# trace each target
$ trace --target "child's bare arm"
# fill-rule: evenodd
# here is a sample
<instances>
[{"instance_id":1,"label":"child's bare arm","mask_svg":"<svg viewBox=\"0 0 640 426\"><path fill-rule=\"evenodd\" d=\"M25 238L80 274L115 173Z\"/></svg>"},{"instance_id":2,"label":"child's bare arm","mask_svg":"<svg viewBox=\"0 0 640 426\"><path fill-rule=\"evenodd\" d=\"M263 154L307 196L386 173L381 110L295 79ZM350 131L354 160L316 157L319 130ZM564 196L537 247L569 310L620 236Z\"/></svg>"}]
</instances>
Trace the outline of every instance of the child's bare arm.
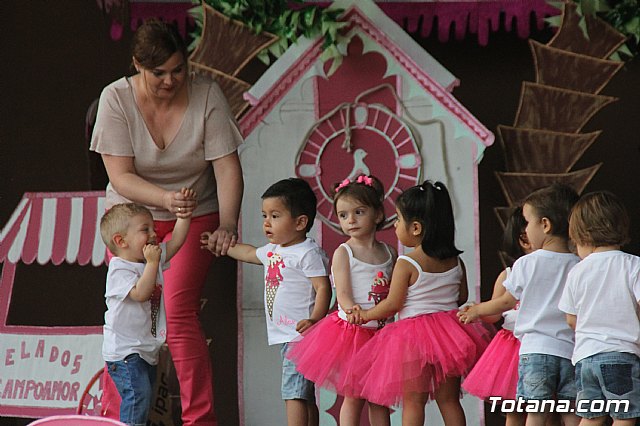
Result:
<instances>
[{"instance_id":1,"label":"child's bare arm","mask_svg":"<svg viewBox=\"0 0 640 426\"><path fill-rule=\"evenodd\" d=\"M499 275L495 281L491 300L501 297L506 291L506 289L503 284L506 279L507 275L506 270L503 270ZM482 317L481 320L488 323L494 323L498 321L502 317L501 312L497 314Z\"/></svg>"},{"instance_id":2,"label":"child's bare arm","mask_svg":"<svg viewBox=\"0 0 640 426\"><path fill-rule=\"evenodd\" d=\"M237 243L233 246L229 247L227 251L227 255L239 261L260 265L263 264L257 256L257 249L254 245L239 243Z\"/></svg>"},{"instance_id":3,"label":"child's bare arm","mask_svg":"<svg viewBox=\"0 0 640 426\"><path fill-rule=\"evenodd\" d=\"M247 263L258 264L262 264L256 253L257 249L255 246L241 243L237 243L234 245L229 247L226 254L234 259ZM200 237L201 248L209 250L216 256L220 256L222 254L216 252L218 243L210 238L212 234L211 232L203 232Z\"/></svg>"},{"instance_id":4,"label":"child's bare arm","mask_svg":"<svg viewBox=\"0 0 640 426\"><path fill-rule=\"evenodd\" d=\"M177 252L182 246L186 240L191 220L191 216L186 218L178 218L172 232L172 236L171 240L167 241L166 246L166 261L169 261Z\"/></svg>"},{"instance_id":5,"label":"child's bare arm","mask_svg":"<svg viewBox=\"0 0 640 426\"><path fill-rule=\"evenodd\" d=\"M263 264L257 256L257 248L249 244L237 243L236 242L235 246L229 247L227 251L227 255L237 260L248 263L257 264Z\"/></svg>"},{"instance_id":6,"label":"child's bare arm","mask_svg":"<svg viewBox=\"0 0 640 426\"><path fill-rule=\"evenodd\" d=\"M143 253L146 261L145 267L143 273L129 293L128 296L135 301L142 302L148 301L156 287L158 269L161 256L161 248L156 245L147 244L143 249Z\"/></svg>"},{"instance_id":7,"label":"child's bare arm","mask_svg":"<svg viewBox=\"0 0 640 426\"><path fill-rule=\"evenodd\" d=\"M468 296L468 285L467 281L466 268L461 259L460 264L462 271L462 277L460 285L458 301L458 306L460 306L467 302Z\"/></svg>"},{"instance_id":8,"label":"child's bare arm","mask_svg":"<svg viewBox=\"0 0 640 426\"><path fill-rule=\"evenodd\" d=\"M360 313L360 323L365 323L371 320L375 320L387 318L394 315L403 308L406 298L409 284L412 278L412 274L416 271L414 266L407 261L401 259L397 261L392 274L389 292L387 297L372 308L368 310L362 310Z\"/></svg>"},{"instance_id":9,"label":"child's bare arm","mask_svg":"<svg viewBox=\"0 0 640 426\"><path fill-rule=\"evenodd\" d=\"M457 314L461 322L466 323L472 322L481 317L497 314L508 310L514 308L518 301L509 292L505 292L503 295L495 299L475 305L466 307Z\"/></svg>"},{"instance_id":10,"label":"child's bare arm","mask_svg":"<svg viewBox=\"0 0 640 426\"><path fill-rule=\"evenodd\" d=\"M190 211L189 213L183 213L177 214L177 218L176 223L172 232L172 238L166 243L166 261L169 261L177 252L182 246L186 240L190 225L192 215ZM183 188L180 191L186 200L192 201L196 201L197 195L193 189Z\"/></svg>"},{"instance_id":11,"label":"child's bare arm","mask_svg":"<svg viewBox=\"0 0 640 426\"><path fill-rule=\"evenodd\" d=\"M332 265L334 282L336 290L336 295L338 303L345 312L350 312L355 304L353 297L348 253L344 247L338 247L335 251L333 256Z\"/></svg>"},{"instance_id":12,"label":"child's bare arm","mask_svg":"<svg viewBox=\"0 0 640 426\"><path fill-rule=\"evenodd\" d=\"M331 297L331 290L328 276L321 276L319 277L311 277L310 279L313 287L316 293L315 303L314 308L310 316L310 318L299 321L296 326L296 331L302 333L314 324L325 317L328 311Z\"/></svg>"},{"instance_id":13,"label":"child's bare arm","mask_svg":"<svg viewBox=\"0 0 640 426\"><path fill-rule=\"evenodd\" d=\"M566 321L567 323L570 327L572 329L575 331L577 320L577 316L575 315L570 314L566 314Z\"/></svg>"}]
</instances>

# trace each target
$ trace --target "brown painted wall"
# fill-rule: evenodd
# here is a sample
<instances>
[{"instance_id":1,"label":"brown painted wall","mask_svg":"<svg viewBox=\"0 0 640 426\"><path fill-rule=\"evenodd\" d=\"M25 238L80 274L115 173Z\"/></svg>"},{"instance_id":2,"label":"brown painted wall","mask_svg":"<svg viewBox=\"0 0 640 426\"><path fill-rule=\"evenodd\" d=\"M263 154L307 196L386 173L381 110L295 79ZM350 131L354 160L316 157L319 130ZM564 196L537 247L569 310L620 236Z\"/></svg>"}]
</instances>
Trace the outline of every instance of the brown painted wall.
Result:
<instances>
[{"instance_id":1,"label":"brown painted wall","mask_svg":"<svg viewBox=\"0 0 640 426\"><path fill-rule=\"evenodd\" d=\"M522 81L534 81L534 67L527 40L519 39L515 34L500 32L491 34L488 46L482 47L476 44L472 35L461 41L440 42L434 37L417 39L425 49L461 80L461 85L454 90L455 97L487 127L495 133L497 124L512 125L517 109ZM640 195L636 188L640 181L636 171L640 162L640 110L637 106L640 89L640 61L636 59L625 64L600 94L619 98L619 100L601 110L581 129L584 133L597 130L604 131L572 169L577 170L603 162L602 166L584 191L609 190L621 197L631 215L632 225L631 243L623 249L640 256L640 225L635 218L640 210ZM492 208L507 205L493 172L506 170L502 150L497 140L493 146L487 148L479 170L483 297L490 298L493 281L501 269L496 253L501 238L499 225ZM532 32L531 39L546 43L552 35L549 30Z\"/></svg>"},{"instance_id":2,"label":"brown painted wall","mask_svg":"<svg viewBox=\"0 0 640 426\"><path fill-rule=\"evenodd\" d=\"M108 36L108 21L93 1L75 0L66 2L8 0L0 2L0 40L4 60L0 73L0 226L4 225L25 191L74 191L91 189L87 148L84 133L85 111L105 85L128 72L130 32L126 32L123 40L114 43ZM415 37L432 55L462 81L454 94L478 119L494 132L498 124L512 124L516 111L521 81L534 79L533 63L527 42L510 33L500 31L491 35L488 47L479 47L473 34L463 41L440 42L434 37ZM575 167L581 168L605 161L586 191L608 189L622 197L634 219L640 208L637 171L640 163L640 112L637 107L640 90L640 63L636 60L627 64L604 90L602 94L621 97L619 101L603 109L585 127L583 131L603 130L602 134ZM73 321L79 324L101 324L104 305L102 297L104 269L33 267L20 265L15 304L10 318L17 323L31 321L35 310L39 320L51 324ZM237 424L236 348L235 264L229 260L212 271L206 295L210 300L203 313L207 335L213 336L213 356L216 374L217 408L222 425ZM487 149L479 169L483 299L490 298L493 282L501 267L496 254L501 231L491 209L506 204L493 173L506 169L498 143ZM58 286L62 302L69 294L78 301L69 310L50 310L51 301L37 297L52 286ZM640 255L640 228L634 220L632 242L626 250ZM532 38L546 43L551 33L545 31L532 33ZM0 425L23 425L27 421L0 418ZM487 415L488 424L501 424L500 417Z\"/></svg>"}]
</instances>

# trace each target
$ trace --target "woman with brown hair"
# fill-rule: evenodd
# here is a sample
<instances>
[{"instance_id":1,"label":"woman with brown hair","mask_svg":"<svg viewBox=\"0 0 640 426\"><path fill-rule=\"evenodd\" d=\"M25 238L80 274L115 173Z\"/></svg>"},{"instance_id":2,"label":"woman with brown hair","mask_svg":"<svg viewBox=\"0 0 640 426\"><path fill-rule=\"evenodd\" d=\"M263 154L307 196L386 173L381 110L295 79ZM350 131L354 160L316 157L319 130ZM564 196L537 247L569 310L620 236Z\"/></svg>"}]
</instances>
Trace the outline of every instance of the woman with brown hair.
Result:
<instances>
[{"instance_id":1,"label":"woman with brown hair","mask_svg":"<svg viewBox=\"0 0 640 426\"><path fill-rule=\"evenodd\" d=\"M90 149L101 154L109 179L106 194L106 209L123 201L144 204L152 212L159 242L170 236L176 216L193 215L190 231L184 246L172 260L171 267L165 275L165 302L168 331L167 340L179 381L184 425L212 426L217 424L214 413L213 400L212 369L205 339L199 320L201 291L213 258L210 252L200 249L199 236L203 231L210 231L222 254L236 242L238 217L243 190L243 180L237 149L243 140L226 100L217 84L210 79L189 74L185 44L175 28L156 19L144 23L135 33L132 45L133 65L138 72L134 76L121 78L107 86L102 92ZM185 199L179 189L183 187L193 188L198 194L197 202Z\"/></svg>"}]
</instances>

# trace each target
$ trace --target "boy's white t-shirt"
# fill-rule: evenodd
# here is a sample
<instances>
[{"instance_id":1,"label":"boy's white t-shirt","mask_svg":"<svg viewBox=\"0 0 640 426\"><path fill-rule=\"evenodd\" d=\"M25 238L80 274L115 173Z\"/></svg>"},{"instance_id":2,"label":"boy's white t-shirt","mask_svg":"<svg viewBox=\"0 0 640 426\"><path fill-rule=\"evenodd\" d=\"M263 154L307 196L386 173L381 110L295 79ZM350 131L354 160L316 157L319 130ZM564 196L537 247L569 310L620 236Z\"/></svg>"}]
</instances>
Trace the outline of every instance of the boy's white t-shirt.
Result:
<instances>
[{"instance_id":1,"label":"boy's white t-shirt","mask_svg":"<svg viewBox=\"0 0 640 426\"><path fill-rule=\"evenodd\" d=\"M521 341L520 354L539 353L570 359L573 352L574 342L574 332L567 324L565 315L558 307L568 273L580 261L579 257L571 253L561 253L539 249L516 260L510 273L505 280L504 285L508 292L521 302L514 329L514 335Z\"/></svg>"},{"instance_id":2,"label":"boy's white t-shirt","mask_svg":"<svg viewBox=\"0 0 640 426\"><path fill-rule=\"evenodd\" d=\"M290 246L285 247L275 244L268 244L257 249L256 254L259 260L263 263L265 272L265 290L264 295L266 319L269 345L289 342L300 335L295 329L298 322L309 317L315 305L316 294L310 279L314 277L328 276L328 259L325 253L312 238L308 238L303 242Z\"/></svg>"},{"instance_id":3,"label":"boy's white t-shirt","mask_svg":"<svg viewBox=\"0 0 640 426\"><path fill-rule=\"evenodd\" d=\"M640 355L640 326L638 302L640 298L640 257L614 250L604 252L592 253L582 260L569 274L566 286L559 304L559 310L577 316L575 338L576 342L572 358L574 364L583 359L595 354L609 352L625 352Z\"/></svg>"},{"instance_id":4,"label":"boy's white t-shirt","mask_svg":"<svg viewBox=\"0 0 640 426\"><path fill-rule=\"evenodd\" d=\"M138 302L128 297L129 292L141 277L146 263L131 262L115 256L109 261L105 294L107 309L105 316L105 324L103 330L103 342L102 353L105 361L120 361L134 352L151 365L157 365L159 351L166 338L167 331L163 295L164 280L162 271L168 269L170 265L166 260L166 243L160 244L162 254L157 275L156 288L150 300L143 302Z\"/></svg>"}]
</instances>

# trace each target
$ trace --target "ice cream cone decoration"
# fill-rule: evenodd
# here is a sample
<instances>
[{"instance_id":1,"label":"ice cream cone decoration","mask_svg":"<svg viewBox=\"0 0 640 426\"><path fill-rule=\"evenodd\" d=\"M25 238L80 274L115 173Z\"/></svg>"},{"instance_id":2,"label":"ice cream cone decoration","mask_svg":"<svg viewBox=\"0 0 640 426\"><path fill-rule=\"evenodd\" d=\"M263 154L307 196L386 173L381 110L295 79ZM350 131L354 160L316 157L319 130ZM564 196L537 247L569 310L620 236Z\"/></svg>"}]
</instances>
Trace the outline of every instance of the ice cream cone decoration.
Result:
<instances>
[{"instance_id":1,"label":"ice cream cone decoration","mask_svg":"<svg viewBox=\"0 0 640 426\"><path fill-rule=\"evenodd\" d=\"M382 271L379 271L371 287L371 291L369 293L369 300L374 300L375 305L376 305L387 297L389 292L389 282ZM378 322L378 329L380 329L386 325L386 319L379 319Z\"/></svg>"},{"instance_id":2,"label":"ice cream cone decoration","mask_svg":"<svg viewBox=\"0 0 640 426\"><path fill-rule=\"evenodd\" d=\"M268 261L268 265L265 280L265 290L267 307L270 319L273 320L273 307L277 291L283 278L280 269L285 267L282 256L276 253L269 252L267 253Z\"/></svg>"},{"instance_id":3,"label":"ice cream cone decoration","mask_svg":"<svg viewBox=\"0 0 640 426\"><path fill-rule=\"evenodd\" d=\"M151 333L153 337L157 337L157 326L158 314L160 306L162 290L162 286L157 283L156 284L155 288L149 300L151 307L151 322L152 320L151 329Z\"/></svg>"}]
</instances>

